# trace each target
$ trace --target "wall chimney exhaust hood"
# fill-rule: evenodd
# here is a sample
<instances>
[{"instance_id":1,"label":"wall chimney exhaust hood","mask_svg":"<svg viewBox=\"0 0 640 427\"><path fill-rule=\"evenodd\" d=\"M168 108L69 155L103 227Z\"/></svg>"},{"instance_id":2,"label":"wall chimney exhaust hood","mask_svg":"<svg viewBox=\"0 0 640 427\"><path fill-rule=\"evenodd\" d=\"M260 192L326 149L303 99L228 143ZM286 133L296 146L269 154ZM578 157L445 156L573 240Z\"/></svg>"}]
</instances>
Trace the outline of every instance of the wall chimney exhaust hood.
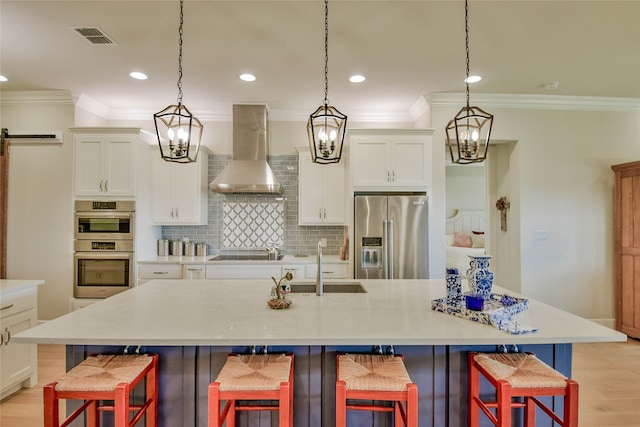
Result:
<instances>
[{"instance_id":1,"label":"wall chimney exhaust hood","mask_svg":"<svg viewBox=\"0 0 640 427\"><path fill-rule=\"evenodd\" d=\"M229 165L210 183L211 191L221 193L281 193L281 186L266 160L268 137L268 111L266 105L245 104L233 105L233 158Z\"/></svg>"}]
</instances>

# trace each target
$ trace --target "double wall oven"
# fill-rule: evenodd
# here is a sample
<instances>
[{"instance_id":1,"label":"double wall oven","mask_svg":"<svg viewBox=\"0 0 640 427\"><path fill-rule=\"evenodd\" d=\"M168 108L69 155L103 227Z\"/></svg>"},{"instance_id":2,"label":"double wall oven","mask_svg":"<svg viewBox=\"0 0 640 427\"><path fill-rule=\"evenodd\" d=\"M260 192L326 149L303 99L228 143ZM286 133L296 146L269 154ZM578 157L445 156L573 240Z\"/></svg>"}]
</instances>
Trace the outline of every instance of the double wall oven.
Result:
<instances>
[{"instance_id":1,"label":"double wall oven","mask_svg":"<svg viewBox=\"0 0 640 427\"><path fill-rule=\"evenodd\" d=\"M74 272L74 298L105 298L131 288L134 284L135 260L134 256L135 212L135 201L87 201L75 201Z\"/></svg>"}]
</instances>

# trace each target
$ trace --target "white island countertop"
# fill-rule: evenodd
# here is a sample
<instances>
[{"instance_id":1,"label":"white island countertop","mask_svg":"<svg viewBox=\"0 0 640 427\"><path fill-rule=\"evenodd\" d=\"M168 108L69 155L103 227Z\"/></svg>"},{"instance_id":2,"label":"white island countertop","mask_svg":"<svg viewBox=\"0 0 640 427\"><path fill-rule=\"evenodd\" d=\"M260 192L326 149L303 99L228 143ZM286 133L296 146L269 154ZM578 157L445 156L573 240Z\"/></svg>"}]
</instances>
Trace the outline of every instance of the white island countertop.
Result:
<instances>
[{"instance_id":1,"label":"white island countertop","mask_svg":"<svg viewBox=\"0 0 640 427\"><path fill-rule=\"evenodd\" d=\"M514 316L521 323L537 327L538 332L521 335L511 335L493 327L431 310L431 301L446 295L445 280L361 280L369 292L362 294L326 293L321 297L311 294L291 294L292 307L283 311L267 307L272 280L154 280L18 334L14 338L16 342L88 345L195 346L271 345L469 345L492 344L550 344L584 342L626 341L624 334L534 300L529 300L529 309ZM504 293L502 289L494 287L494 293Z\"/></svg>"}]
</instances>

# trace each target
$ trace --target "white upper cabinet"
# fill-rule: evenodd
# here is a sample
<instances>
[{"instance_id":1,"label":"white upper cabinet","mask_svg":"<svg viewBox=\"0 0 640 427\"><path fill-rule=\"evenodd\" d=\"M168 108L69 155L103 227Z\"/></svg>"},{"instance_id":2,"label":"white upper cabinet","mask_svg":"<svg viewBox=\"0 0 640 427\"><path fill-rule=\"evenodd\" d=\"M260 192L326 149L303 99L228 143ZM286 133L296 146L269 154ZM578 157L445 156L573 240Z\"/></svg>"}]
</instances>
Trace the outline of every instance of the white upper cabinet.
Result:
<instances>
[{"instance_id":1,"label":"white upper cabinet","mask_svg":"<svg viewBox=\"0 0 640 427\"><path fill-rule=\"evenodd\" d=\"M152 150L152 223L158 225L205 225L208 221L207 209L208 197L208 152L201 146L196 163L180 163L168 162L162 159L158 150Z\"/></svg>"},{"instance_id":2,"label":"white upper cabinet","mask_svg":"<svg viewBox=\"0 0 640 427\"><path fill-rule=\"evenodd\" d=\"M323 165L311 162L310 150L299 148L299 188L298 199L299 225L343 225L345 221L345 194L346 188L344 162Z\"/></svg>"},{"instance_id":3,"label":"white upper cabinet","mask_svg":"<svg viewBox=\"0 0 640 427\"><path fill-rule=\"evenodd\" d=\"M431 184L431 174L432 130L422 129L353 129L348 131L351 150L351 165L353 186L354 190L380 190L427 191Z\"/></svg>"},{"instance_id":4,"label":"white upper cabinet","mask_svg":"<svg viewBox=\"0 0 640 427\"><path fill-rule=\"evenodd\" d=\"M75 196L80 197L86 196L113 197L134 197L136 192L136 176L135 172L136 156L136 144L138 137L138 130L128 130L116 133L116 130L106 128L102 129L94 128L87 129L75 128L75 154L74 158L75 178Z\"/></svg>"}]
</instances>

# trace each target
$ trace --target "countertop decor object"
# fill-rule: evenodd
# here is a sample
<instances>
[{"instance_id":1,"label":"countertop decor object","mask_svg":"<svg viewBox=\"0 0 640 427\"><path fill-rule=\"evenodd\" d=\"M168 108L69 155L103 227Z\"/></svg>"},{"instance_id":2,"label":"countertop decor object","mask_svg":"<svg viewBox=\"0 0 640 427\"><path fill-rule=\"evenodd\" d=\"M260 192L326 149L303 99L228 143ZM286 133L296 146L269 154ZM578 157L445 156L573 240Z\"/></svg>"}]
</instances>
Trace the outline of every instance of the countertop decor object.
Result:
<instances>
[{"instance_id":1,"label":"countertop decor object","mask_svg":"<svg viewBox=\"0 0 640 427\"><path fill-rule=\"evenodd\" d=\"M291 292L288 282L294 278L291 272L287 272L284 276L277 280L273 276L271 277L275 285L272 289L272 299L268 301L268 306L273 309L286 309L290 307L292 303L292 301L286 298L286 295ZM282 284L283 280L286 283Z\"/></svg>"},{"instance_id":2,"label":"countertop decor object","mask_svg":"<svg viewBox=\"0 0 640 427\"><path fill-rule=\"evenodd\" d=\"M501 330L515 335L536 332L537 328L522 324L513 318L515 314L523 312L529 308L529 303L527 299L514 297L501 294L492 294L487 298L480 297L472 293L465 293L466 306L459 304L451 305L447 303L447 298L440 298L432 301L431 309L441 312L466 319L483 324L491 325Z\"/></svg>"},{"instance_id":3,"label":"countertop decor object","mask_svg":"<svg viewBox=\"0 0 640 427\"><path fill-rule=\"evenodd\" d=\"M470 267L467 271L467 277L469 288L472 293L476 293L485 299L490 299L494 280L494 273L489 268L489 262L492 256L488 255L467 255L471 259L470 263Z\"/></svg>"}]
</instances>

